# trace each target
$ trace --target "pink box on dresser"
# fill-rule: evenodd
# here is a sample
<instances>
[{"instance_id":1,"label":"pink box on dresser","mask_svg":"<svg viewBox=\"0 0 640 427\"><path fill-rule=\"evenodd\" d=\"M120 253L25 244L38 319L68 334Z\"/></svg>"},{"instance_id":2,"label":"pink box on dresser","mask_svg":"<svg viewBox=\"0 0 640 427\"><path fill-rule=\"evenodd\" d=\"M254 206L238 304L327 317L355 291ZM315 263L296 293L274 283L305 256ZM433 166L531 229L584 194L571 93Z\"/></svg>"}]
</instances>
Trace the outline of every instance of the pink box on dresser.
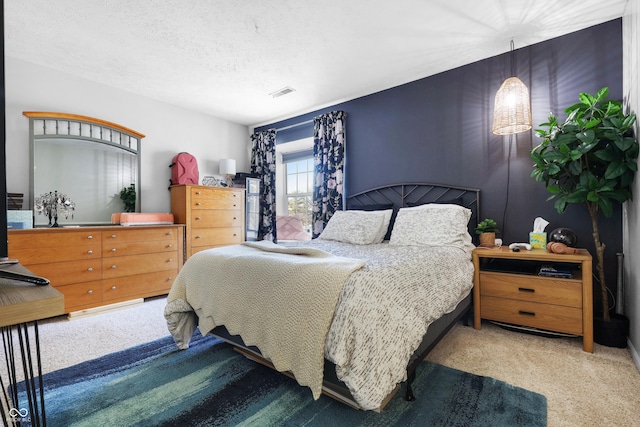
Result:
<instances>
[{"instance_id":1,"label":"pink box on dresser","mask_svg":"<svg viewBox=\"0 0 640 427\"><path fill-rule=\"evenodd\" d=\"M124 226L147 225L167 225L174 224L174 219L173 214L169 213L113 213L111 219L112 223L119 224Z\"/></svg>"}]
</instances>

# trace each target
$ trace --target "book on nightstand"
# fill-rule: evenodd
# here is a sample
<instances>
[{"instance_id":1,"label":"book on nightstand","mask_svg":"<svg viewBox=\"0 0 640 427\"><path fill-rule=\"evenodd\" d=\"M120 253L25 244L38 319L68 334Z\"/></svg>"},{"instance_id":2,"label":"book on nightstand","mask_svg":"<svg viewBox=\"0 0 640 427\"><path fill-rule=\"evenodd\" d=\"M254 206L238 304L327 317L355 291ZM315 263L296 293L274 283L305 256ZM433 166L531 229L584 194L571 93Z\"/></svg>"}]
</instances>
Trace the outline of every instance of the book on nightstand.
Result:
<instances>
[{"instance_id":1,"label":"book on nightstand","mask_svg":"<svg viewBox=\"0 0 640 427\"><path fill-rule=\"evenodd\" d=\"M573 278L573 274L570 270L560 269L550 265L546 265L541 267L538 273L539 276L551 277L566 278Z\"/></svg>"}]
</instances>

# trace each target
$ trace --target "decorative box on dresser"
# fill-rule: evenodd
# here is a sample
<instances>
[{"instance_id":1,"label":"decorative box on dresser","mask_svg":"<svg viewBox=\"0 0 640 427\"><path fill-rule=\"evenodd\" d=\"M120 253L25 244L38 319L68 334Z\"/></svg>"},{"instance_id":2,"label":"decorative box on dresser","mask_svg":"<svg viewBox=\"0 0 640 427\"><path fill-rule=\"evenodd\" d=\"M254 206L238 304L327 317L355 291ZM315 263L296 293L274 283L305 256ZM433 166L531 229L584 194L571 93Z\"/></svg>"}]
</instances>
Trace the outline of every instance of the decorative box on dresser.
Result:
<instances>
[{"instance_id":1,"label":"decorative box on dresser","mask_svg":"<svg viewBox=\"0 0 640 427\"><path fill-rule=\"evenodd\" d=\"M8 250L10 258L17 258L21 264L36 274L48 278L53 286L64 295L66 313L134 299L167 294L183 263L183 253L184 225L159 225L155 226L113 226L70 228L41 228L22 230L9 230L8 235Z\"/></svg>"},{"instance_id":2,"label":"decorative box on dresser","mask_svg":"<svg viewBox=\"0 0 640 427\"><path fill-rule=\"evenodd\" d=\"M475 268L474 285L474 329L481 329L481 318L505 323L580 336L583 338L583 349L587 352L593 352L593 332L592 259L588 251L581 249L577 254L554 254L542 249L524 250L515 253L504 246L496 250L492 249L478 248L473 251L472 256ZM540 276L537 272L544 265L556 265L571 271L572 277L568 278Z\"/></svg>"},{"instance_id":3,"label":"decorative box on dresser","mask_svg":"<svg viewBox=\"0 0 640 427\"><path fill-rule=\"evenodd\" d=\"M241 188L235 188L191 185L175 185L170 187L171 195L171 211L176 222L186 225L185 236L185 259L198 252L210 248L238 244L245 240L245 213L244 208L245 190Z\"/></svg>"}]
</instances>

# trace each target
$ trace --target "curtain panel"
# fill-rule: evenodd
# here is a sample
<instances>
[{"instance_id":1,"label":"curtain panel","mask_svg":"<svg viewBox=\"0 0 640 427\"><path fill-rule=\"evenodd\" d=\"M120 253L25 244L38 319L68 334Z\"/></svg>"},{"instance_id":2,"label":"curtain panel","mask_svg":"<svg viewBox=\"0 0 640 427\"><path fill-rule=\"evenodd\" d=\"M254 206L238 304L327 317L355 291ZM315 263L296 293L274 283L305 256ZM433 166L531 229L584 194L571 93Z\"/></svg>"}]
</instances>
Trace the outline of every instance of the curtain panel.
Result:
<instances>
[{"instance_id":1,"label":"curtain panel","mask_svg":"<svg viewBox=\"0 0 640 427\"><path fill-rule=\"evenodd\" d=\"M312 224L314 238L321 234L324 228L334 212L343 208L344 188L345 139L345 125L346 113L342 111L335 111L314 118L314 176Z\"/></svg>"},{"instance_id":2,"label":"curtain panel","mask_svg":"<svg viewBox=\"0 0 640 427\"><path fill-rule=\"evenodd\" d=\"M275 187L276 159L275 149L276 143L276 129L271 129L265 131L257 132L251 135L252 146L251 159L251 172L258 175L261 183L260 188L260 212L261 218L258 233L258 240L267 240L277 242L276 227L276 185Z\"/></svg>"}]
</instances>

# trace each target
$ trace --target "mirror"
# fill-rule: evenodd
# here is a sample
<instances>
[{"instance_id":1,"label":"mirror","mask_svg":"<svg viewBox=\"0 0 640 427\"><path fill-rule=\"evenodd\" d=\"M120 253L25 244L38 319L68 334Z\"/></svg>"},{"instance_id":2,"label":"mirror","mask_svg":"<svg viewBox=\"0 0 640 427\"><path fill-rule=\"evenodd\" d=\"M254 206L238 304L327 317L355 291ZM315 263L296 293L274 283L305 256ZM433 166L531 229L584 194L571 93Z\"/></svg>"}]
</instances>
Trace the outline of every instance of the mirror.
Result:
<instances>
[{"instance_id":1,"label":"mirror","mask_svg":"<svg viewBox=\"0 0 640 427\"><path fill-rule=\"evenodd\" d=\"M144 135L116 124L89 117L59 113L23 112L30 119L31 167L31 181L30 208L34 213L34 227L45 227L53 225L54 221L48 214L55 215L60 226L105 225L111 224L111 214L126 211L119 192L133 184L137 191L140 187L140 142ZM140 205L140 195L136 191L136 212ZM57 200L52 213L51 202Z\"/></svg>"}]
</instances>

